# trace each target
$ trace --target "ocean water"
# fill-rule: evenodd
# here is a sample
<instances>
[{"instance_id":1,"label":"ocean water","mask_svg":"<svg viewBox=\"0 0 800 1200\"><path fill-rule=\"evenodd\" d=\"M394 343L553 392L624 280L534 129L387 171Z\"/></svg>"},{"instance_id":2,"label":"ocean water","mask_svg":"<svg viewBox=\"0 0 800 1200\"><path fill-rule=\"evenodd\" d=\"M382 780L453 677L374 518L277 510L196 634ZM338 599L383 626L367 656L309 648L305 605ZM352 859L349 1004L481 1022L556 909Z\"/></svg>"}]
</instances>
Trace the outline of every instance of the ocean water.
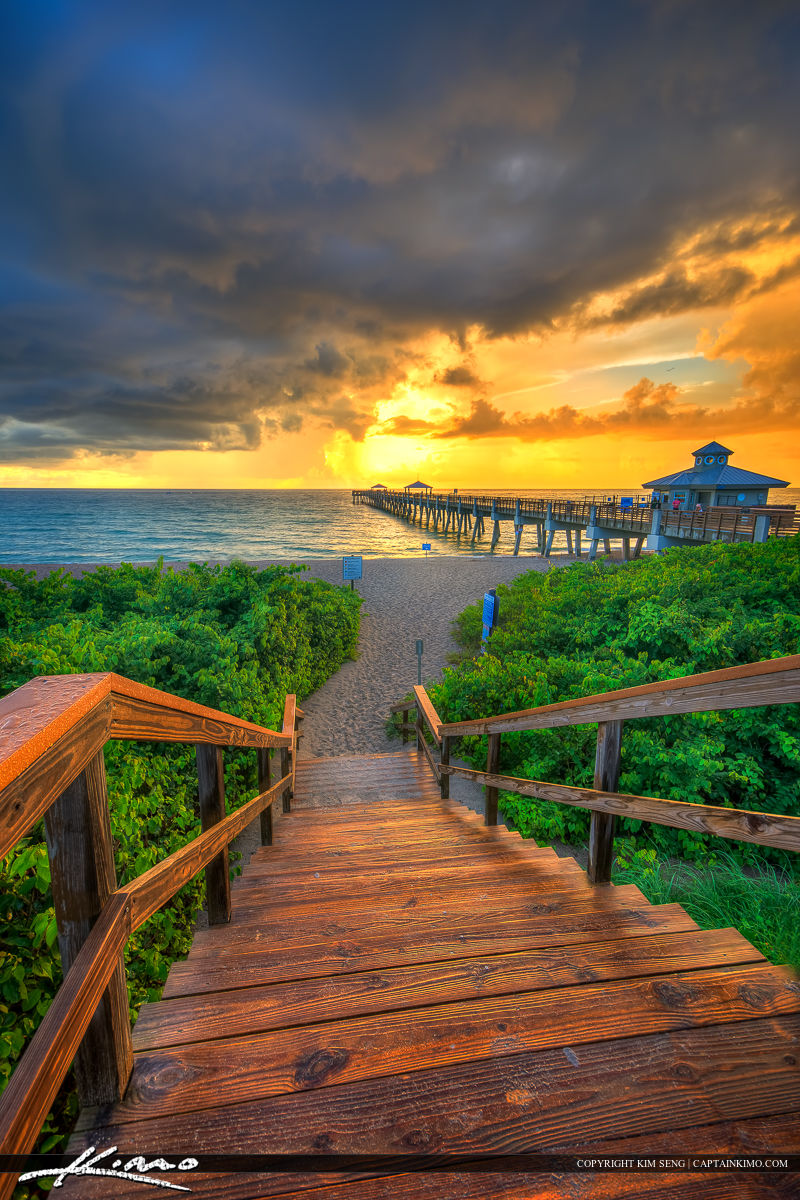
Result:
<instances>
[{"instance_id":1,"label":"ocean water","mask_svg":"<svg viewBox=\"0 0 800 1200\"><path fill-rule=\"evenodd\" d=\"M293 558L298 560L360 554L366 557L417 557L423 554L422 543L429 542L437 554L488 553L491 526L473 548L469 538L420 528L367 505L352 505L351 490L208 490L0 489L0 563L148 562L163 556L166 561ZM519 490L501 488L494 493L547 498L603 499L612 492L605 489ZM503 522L501 539L493 553L503 555L513 552L512 524ZM800 489L786 489L770 494L770 503L800 504ZM534 553L534 532L525 530L520 553ZM638 489L615 490L617 495L638 494ZM557 534L554 550L565 549Z\"/></svg>"}]
</instances>

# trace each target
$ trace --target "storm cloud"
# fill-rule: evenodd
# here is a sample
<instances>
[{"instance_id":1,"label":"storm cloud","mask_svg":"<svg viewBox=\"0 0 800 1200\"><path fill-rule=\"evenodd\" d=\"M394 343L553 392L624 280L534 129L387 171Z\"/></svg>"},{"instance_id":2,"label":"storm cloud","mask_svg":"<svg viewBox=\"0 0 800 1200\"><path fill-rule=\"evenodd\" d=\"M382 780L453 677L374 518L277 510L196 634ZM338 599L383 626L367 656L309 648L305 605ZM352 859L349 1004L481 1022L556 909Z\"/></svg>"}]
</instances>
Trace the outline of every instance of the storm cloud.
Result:
<instances>
[{"instance_id":1,"label":"storm cloud","mask_svg":"<svg viewBox=\"0 0 800 1200\"><path fill-rule=\"evenodd\" d=\"M624 2L500 3L246 3L67 3L6 7L0 34L2 281L0 285L0 459L50 461L84 449L123 455L143 449L250 449L310 420L362 439L382 398L405 375L414 338L439 330L464 347L471 327L491 338L625 324L750 298L763 286L746 268L716 263L722 254L797 233L800 78L795 68L800 29L795 3ZM567 409L519 419L478 395L467 413L437 431L447 437L580 435L615 422ZM622 400L617 424L671 421L677 400L657 391ZM468 361L432 370L431 382L458 390L483 386ZM692 251L700 266L675 261L675 247L704 232ZM425 422L394 416L394 432L424 432ZM592 299L602 293L616 298L600 310Z\"/></svg>"}]
</instances>

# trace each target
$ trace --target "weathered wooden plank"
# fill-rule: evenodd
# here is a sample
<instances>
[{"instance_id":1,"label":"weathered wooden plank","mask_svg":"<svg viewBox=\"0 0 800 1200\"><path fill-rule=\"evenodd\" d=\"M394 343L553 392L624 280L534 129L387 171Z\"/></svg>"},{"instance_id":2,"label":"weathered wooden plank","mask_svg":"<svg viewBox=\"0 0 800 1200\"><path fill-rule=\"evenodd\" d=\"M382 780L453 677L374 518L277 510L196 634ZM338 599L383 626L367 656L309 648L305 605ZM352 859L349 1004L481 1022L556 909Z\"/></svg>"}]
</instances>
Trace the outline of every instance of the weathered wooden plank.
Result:
<instances>
[{"instance_id":1,"label":"weathered wooden plank","mask_svg":"<svg viewBox=\"0 0 800 1200\"><path fill-rule=\"evenodd\" d=\"M136 1055L133 1073L123 1107L137 1120L145 1111L152 1117L213 1107L223 1094L227 1104L338 1084L570 1045L580 1059L580 1046L609 1039L619 1031L622 1012L628 1036L749 1021L759 1018L797 1013L800 1008L800 995L785 973L769 965L749 965L661 978L622 980L499 997L337 1021L333 1029L327 1023L179 1046Z\"/></svg>"},{"instance_id":2,"label":"weathered wooden plank","mask_svg":"<svg viewBox=\"0 0 800 1200\"><path fill-rule=\"evenodd\" d=\"M5 1153L25 1153L34 1145L52 1102L89 1025L96 1007L118 967L119 958L130 932L130 901L126 893L115 893L107 903L75 958L71 967L40 1025L30 1042L0 1100L0 1143Z\"/></svg>"},{"instance_id":3,"label":"weathered wooden plank","mask_svg":"<svg viewBox=\"0 0 800 1200\"><path fill-rule=\"evenodd\" d=\"M616 720L600 723L598 727L594 776L594 789L599 792L617 793L621 766L621 746L623 722ZM587 874L592 883L601 884L610 882L612 864L615 817L607 813L600 813L595 810L591 816Z\"/></svg>"},{"instance_id":4,"label":"weathered wooden plank","mask_svg":"<svg viewBox=\"0 0 800 1200\"><path fill-rule=\"evenodd\" d=\"M223 754L221 747L202 744L196 746L199 806L202 830L206 832L225 820L225 792ZM228 845L227 841L216 856L205 867L207 912L210 925L226 924L231 918L231 902Z\"/></svg>"},{"instance_id":5,"label":"weathered wooden plank","mask_svg":"<svg viewBox=\"0 0 800 1200\"><path fill-rule=\"evenodd\" d=\"M511 792L634 819L643 820L700 833L711 833L718 836L786 849L800 851L800 818L783 815L733 809L625 794L610 793L507 776L491 775L466 768L450 766L449 771Z\"/></svg>"},{"instance_id":6,"label":"weathered wooden plank","mask_svg":"<svg viewBox=\"0 0 800 1200\"><path fill-rule=\"evenodd\" d=\"M455 875L419 880L404 878L373 882L363 881L355 892L347 881L325 887L325 903L336 906L336 913L365 911L370 908L376 912L388 909L424 910L445 909L454 901L491 906L507 897L529 900L555 892L586 892L592 889L585 874L564 860L555 860L522 878L510 880L501 876L483 875L469 881ZM234 902L231 922L247 921L252 916L279 909L288 916L292 913L319 913L319 886L316 880L303 886L272 885L266 877L251 884L248 871L245 883L233 888Z\"/></svg>"},{"instance_id":7,"label":"weathered wooden plank","mask_svg":"<svg viewBox=\"0 0 800 1200\"><path fill-rule=\"evenodd\" d=\"M267 792L254 798L212 828L201 834L183 847L127 885L131 900L132 925L135 930L155 912L210 861L269 804L282 794L287 780L281 779Z\"/></svg>"},{"instance_id":8,"label":"weathered wooden plank","mask_svg":"<svg viewBox=\"0 0 800 1200\"><path fill-rule=\"evenodd\" d=\"M464 870L471 863L504 865L511 866L537 860L539 856L536 848L526 848L523 842L515 843L509 839L490 844L475 843L453 848L452 852L434 842L393 846L387 844L381 847L349 850L335 847L316 847L305 855L300 848L284 849L275 855L275 863L268 866L273 879L305 872L322 872L326 874L344 871L378 870L388 867L413 869L418 866L459 863L464 864Z\"/></svg>"},{"instance_id":9,"label":"weathered wooden plank","mask_svg":"<svg viewBox=\"0 0 800 1200\"><path fill-rule=\"evenodd\" d=\"M377 868L369 865L356 869L322 872L313 868L307 871L285 872L281 877L264 875L263 883L268 885L271 880L282 887L313 888L318 895L324 885L326 895L335 895L343 887L387 886L391 884L398 886L411 883L421 887L438 879L445 881L464 881L485 883L492 880L514 882L535 878L538 872L538 862L519 859L516 864L495 863L477 858L467 866L457 860L444 860L441 864L417 863L413 865L383 865ZM542 861L548 871L556 856ZM250 886L249 880L240 886L244 888Z\"/></svg>"},{"instance_id":10,"label":"weathered wooden plank","mask_svg":"<svg viewBox=\"0 0 800 1200\"><path fill-rule=\"evenodd\" d=\"M103 754L101 749L45 814L45 828L60 955L65 978L116 886L116 881ZM79 1097L83 1105L110 1104L123 1094L133 1067L127 985L124 963L121 955L115 972L92 1017L74 1062Z\"/></svg>"},{"instance_id":11,"label":"weathered wooden plank","mask_svg":"<svg viewBox=\"0 0 800 1200\"><path fill-rule=\"evenodd\" d=\"M442 733L459 736L556 727L613 720L623 720L797 702L800 698L800 654L614 691L487 718L442 724Z\"/></svg>"},{"instance_id":12,"label":"weathered wooden plank","mask_svg":"<svg viewBox=\"0 0 800 1200\"><path fill-rule=\"evenodd\" d=\"M278 945L305 945L309 940L317 942L326 937L368 937L372 940L395 939L401 934L405 942L412 941L429 929L465 924L486 921L482 913L475 914L471 895L463 902L454 894L445 907L416 905L409 909L373 905L357 910L338 911L334 914L293 909L284 917L274 912L267 926L262 913L238 914L231 924L221 929L210 928L197 930L191 952L194 957L209 952L220 961L235 957L243 945L251 954L261 949L271 952ZM636 886L626 885L618 888L605 889L600 900L591 889L552 891L534 898L515 896L498 898L493 901L492 923L507 925L517 921L523 924L530 917L547 917L554 925L570 914L612 912L647 903Z\"/></svg>"},{"instance_id":13,"label":"weathered wooden plank","mask_svg":"<svg viewBox=\"0 0 800 1200\"><path fill-rule=\"evenodd\" d=\"M285 740L280 733L265 730L212 710L205 710L210 715L201 715L193 711L127 695L118 696L113 695L113 712L110 735L114 739L131 739L169 742L204 743L251 748L285 745Z\"/></svg>"},{"instance_id":14,"label":"weathered wooden plank","mask_svg":"<svg viewBox=\"0 0 800 1200\"><path fill-rule=\"evenodd\" d=\"M108 741L111 719L111 698L106 695L84 711L72 722L73 713L66 713L63 723L54 715L44 725L39 736L32 736L30 744L24 742L2 764L7 781L0 793L0 857L5 856L45 813L49 807L72 783ZM9 732L22 736L27 728L27 710L9 712L4 723L13 727ZM31 758L31 745L41 747L39 754ZM18 696L16 692L4 699L9 701ZM47 738L53 738L48 745L43 744Z\"/></svg>"},{"instance_id":15,"label":"weathered wooden plank","mask_svg":"<svg viewBox=\"0 0 800 1200\"><path fill-rule=\"evenodd\" d=\"M471 926L464 921L455 929L446 927L415 931L413 942L398 946L396 938L331 939L301 947L273 946L271 953L241 953L228 963L210 954L174 964L163 989L164 998L191 992L198 994L239 987L364 970L378 970L391 966L546 947L565 946L698 928L679 905L661 905L654 908L633 908L610 912L573 913L562 916L556 928L549 914L497 927Z\"/></svg>"},{"instance_id":16,"label":"weathered wooden plank","mask_svg":"<svg viewBox=\"0 0 800 1200\"><path fill-rule=\"evenodd\" d=\"M201 1144L206 1152L297 1153L394 1153L401 1151L464 1153L531 1146L539 1150L573 1148L576 1152L611 1135L618 1138L732 1121L773 1118L800 1106L800 1072L784 1059L800 1039L800 1020L790 1017L667 1033L536 1052L295 1093L230 1107L223 1103L198 1115L176 1113L168 1119L128 1123L130 1110L114 1111L103 1125L71 1139L71 1154L89 1144L116 1145L126 1154L145 1146L173 1153ZM320 1177L240 1175L226 1181L225 1200L279 1194L294 1185L320 1186ZM192 1176L193 1195L207 1195L220 1179ZM99 1182L84 1181L81 1196L103 1196ZM78 1120L82 1129L91 1113Z\"/></svg>"},{"instance_id":17,"label":"weathered wooden plank","mask_svg":"<svg viewBox=\"0 0 800 1200\"><path fill-rule=\"evenodd\" d=\"M424 687L415 685L413 690L418 709L421 713L437 745L441 745L441 736L439 731L441 722L433 704Z\"/></svg>"},{"instance_id":18,"label":"weathered wooden plank","mask_svg":"<svg viewBox=\"0 0 800 1200\"><path fill-rule=\"evenodd\" d=\"M356 1016L481 997L505 995L604 980L681 972L762 961L763 957L735 930L685 932L564 948L541 948L534 951L389 968L379 973L371 972L234 990L203 997L184 997L147 1004L141 1011L134 1030L134 1046L137 1051L190 1042Z\"/></svg>"}]
</instances>

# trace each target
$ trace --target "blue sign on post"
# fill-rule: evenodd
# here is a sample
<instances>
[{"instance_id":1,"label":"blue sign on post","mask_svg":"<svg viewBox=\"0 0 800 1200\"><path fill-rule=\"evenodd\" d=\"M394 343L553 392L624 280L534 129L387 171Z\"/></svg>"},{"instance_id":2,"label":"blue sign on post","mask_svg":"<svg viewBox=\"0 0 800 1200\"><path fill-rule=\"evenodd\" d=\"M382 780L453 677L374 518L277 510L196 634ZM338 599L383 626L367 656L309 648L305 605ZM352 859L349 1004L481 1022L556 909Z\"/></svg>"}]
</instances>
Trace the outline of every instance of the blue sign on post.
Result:
<instances>
[{"instance_id":1,"label":"blue sign on post","mask_svg":"<svg viewBox=\"0 0 800 1200\"><path fill-rule=\"evenodd\" d=\"M491 633L496 624L499 613L499 603L494 589L492 589L484 595L482 619L483 630L482 635L482 652L486 651L486 644Z\"/></svg>"},{"instance_id":2,"label":"blue sign on post","mask_svg":"<svg viewBox=\"0 0 800 1200\"><path fill-rule=\"evenodd\" d=\"M426 559L428 553L432 548L430 543L423 543L422 548L425 552Z\"/></svg>"},{"instance_id":3,"label":"blue sign on post","mask_svg":"<svg viewBox=\"0 0 800 1200\"><path fill-rule=\"evenodd\" d=\"M351 591L354 589L354 580L362 578L362 556L350 556L342 558L343 574L343 580L350 580Z\"/></svg>"}]
</instances>

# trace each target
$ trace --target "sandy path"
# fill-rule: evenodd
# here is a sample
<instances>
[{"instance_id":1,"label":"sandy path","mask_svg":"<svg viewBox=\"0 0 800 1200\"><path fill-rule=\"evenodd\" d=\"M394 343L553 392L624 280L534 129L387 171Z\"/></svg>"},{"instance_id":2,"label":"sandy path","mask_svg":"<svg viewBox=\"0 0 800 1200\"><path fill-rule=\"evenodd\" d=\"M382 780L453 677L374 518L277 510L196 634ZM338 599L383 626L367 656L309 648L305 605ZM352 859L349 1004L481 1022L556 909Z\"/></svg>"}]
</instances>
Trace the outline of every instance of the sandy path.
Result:
<instances>
[{"instance_id":1,"label":"sandy path","mask_svg":"<svg viewBox=\"0 0 800 1200\"><path fill-rule=\"evenodd\" d=\"M547 571L550 564L540 557L434 556L427 559L365 559L363 579L357 585L364 598L357 660L348 662L303 704L305 719L302 752L303 757L379 752L398 748L398 741L388 739L384 730L390 706L402 698L417 681L416 639L423 639L422 677L424 682L437 680L449 654L458 649L451 635L452 620L469 604L481 600L485 591L530 570ZM308 564L314 574L338 583L342 577L339 560Z\"/></svg>"}]
</instances>

